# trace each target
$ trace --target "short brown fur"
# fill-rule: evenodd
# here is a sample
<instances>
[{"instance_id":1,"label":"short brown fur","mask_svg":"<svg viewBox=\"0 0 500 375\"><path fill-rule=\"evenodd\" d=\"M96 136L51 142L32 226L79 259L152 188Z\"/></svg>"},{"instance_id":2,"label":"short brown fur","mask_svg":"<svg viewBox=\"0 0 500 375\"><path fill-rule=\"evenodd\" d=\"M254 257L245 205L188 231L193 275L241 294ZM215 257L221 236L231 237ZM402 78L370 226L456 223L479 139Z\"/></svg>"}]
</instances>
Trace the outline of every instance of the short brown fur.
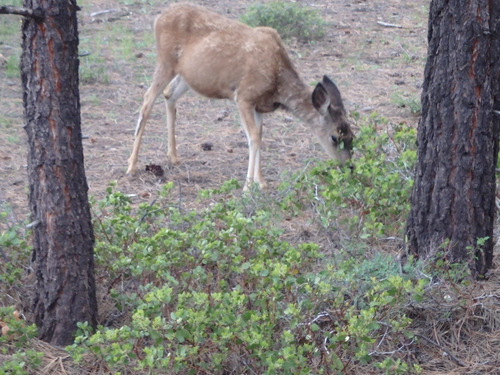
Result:
<instances>
[{"instance_id":1,"label":"short brown fur","mask_svg":"<svg viewBox=\"0 0 500 375\"><path fill-rule=\"evenodd\" d=\"M274 29L266 27L253 28L195 5L179 3L170 5L155 21L155 35L157 47L157 61L152 84L145 95L136 130L133 150L129 160L128 173L135 173L141 139L154 102L162 91L165 97L167 112L168 142L168 155L172 163L178 163L175 138L176 101L189 89L209 98L234 100L238 107L241 119L249 144L249 163L245 189L253 182L257 182L262 188L266 186L261 172L260 159L260 149L262 134L261 114L273 111L282 106L304 121L311 124L312 129L329 155L343 164L351 158L351 145L353 137L339 91L333 82L326 75L312 92L297 74L278 33Z\"/></svg>"}]
</instances>

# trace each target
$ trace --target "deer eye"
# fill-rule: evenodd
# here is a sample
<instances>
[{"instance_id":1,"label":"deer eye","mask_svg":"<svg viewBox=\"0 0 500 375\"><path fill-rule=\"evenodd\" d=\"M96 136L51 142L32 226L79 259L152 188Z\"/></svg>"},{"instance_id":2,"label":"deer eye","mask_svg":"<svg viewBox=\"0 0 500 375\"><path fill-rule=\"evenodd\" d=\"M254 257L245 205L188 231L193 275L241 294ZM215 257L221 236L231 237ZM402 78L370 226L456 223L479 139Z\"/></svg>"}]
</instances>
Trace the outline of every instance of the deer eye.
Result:
<instances>
[{"instance_id":1,"label":"deer eye","mask_svg":"<svg viewBox=\"0 0 500 375\"><path fill-rule=\"evenodd\" d=\"M335 146L338 145L338 138L336 136L332 135L331 138L332 142Z\"/></svg>"}]
</instances>

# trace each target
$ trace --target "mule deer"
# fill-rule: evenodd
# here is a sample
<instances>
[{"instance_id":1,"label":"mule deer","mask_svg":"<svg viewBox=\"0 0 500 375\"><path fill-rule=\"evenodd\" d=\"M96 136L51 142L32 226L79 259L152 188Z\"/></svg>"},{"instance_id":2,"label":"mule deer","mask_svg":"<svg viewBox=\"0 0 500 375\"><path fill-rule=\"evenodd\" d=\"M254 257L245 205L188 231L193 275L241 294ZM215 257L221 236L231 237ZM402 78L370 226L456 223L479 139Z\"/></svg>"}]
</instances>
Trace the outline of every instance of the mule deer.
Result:
<instances>
[{"instance_id":1,"label":"mule deer","mask_svg":"<svg viewBox=\"0 0 500 375\"><path fill-rule=\"evenodd\" d=\"M326 75L313 91L300 79L277 32L273 28L263 27L253 28L192 4L172 4L157 18L154 25L157 53L157 60L152 84L145 94L136 129L133 150L129 159L127 173L135 173L140 144L153 104L163 90L166 103L168 138L168 156L173 164L178 163L175 135L176 101L190 89L208 98L231 99L236 102L249 145L249 159L245 190L255 181L264 189L265 185L261 170L262 114L283 107L308 124L329 156L343 164L351 158L351 147L353 136L338 88Z\"/></svg>"}]
</instances>

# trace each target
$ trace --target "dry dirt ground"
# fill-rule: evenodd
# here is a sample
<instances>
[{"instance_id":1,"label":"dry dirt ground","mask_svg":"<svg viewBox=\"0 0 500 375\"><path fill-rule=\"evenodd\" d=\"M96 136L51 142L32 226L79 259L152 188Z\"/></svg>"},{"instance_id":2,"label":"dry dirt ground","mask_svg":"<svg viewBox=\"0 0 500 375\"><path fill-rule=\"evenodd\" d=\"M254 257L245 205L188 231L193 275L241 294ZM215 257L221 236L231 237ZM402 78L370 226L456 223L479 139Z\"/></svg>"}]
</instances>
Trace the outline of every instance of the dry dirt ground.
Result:
<instances>
[{"instance_id":1,"label":"dry dirt ground","mask_svg":"<svg viewBox=\"0 0 500 375\"><path fill-rule=\"evenodd\" d=\"M79 13L82 67L81 82L82 127L86 172L91 196L102 197L109 182L115 181L119 190L132 195L137 202L148 202L155 198L164 181L174 181L178 198L189 208L200 189L213 188L232 178L244 183L248 157L247 141L240 125L235 103L227 101L208 100L189 93L178 102L178 152L181 162L177 167L168 164L166 154L166 130L164 106L159 98L148 123L139 158L139 173L132 177L125 175L128 157L132 146L134 130L143 95L150 82L153 69L155 48L152 36L153 20L167 3L154 1L87 0L79 3L82 9ZM326 73L336 82L342 93L347 111L357 111L363 118L374 111L387 118L389 125L403 122L415 126L418 120L405 104L419 99L425 61L428 0L333 0L329 1L297 1L316 8L328 23L327 34L323 40L309 44L290 40L286 42L297 69L306 82L314 83ZM23 128L22 92L19 78L7 76L5 70L0 68L0 106L3 134L0 138L0 207L7 209L11 223L27 218L26 137ZM302 170L308 161L327 157L315 140L311 138L308 124L301 123L286 112L279 111L264 117L263 171L271 192L275 189L283 173ZM192 2L208 7L231 18L238 18L253 1L200 0ZM0 42L0 51L6 58L19 53L20 34L10 42ZM160 164L166 172L161 180L143 169L149 163ZM128 48L116 48L130 32L134 34ZM201 147L205 142L214 145L209 152ZM380 21L401 27L381 26Z\"/></svg>"}]
</instances>

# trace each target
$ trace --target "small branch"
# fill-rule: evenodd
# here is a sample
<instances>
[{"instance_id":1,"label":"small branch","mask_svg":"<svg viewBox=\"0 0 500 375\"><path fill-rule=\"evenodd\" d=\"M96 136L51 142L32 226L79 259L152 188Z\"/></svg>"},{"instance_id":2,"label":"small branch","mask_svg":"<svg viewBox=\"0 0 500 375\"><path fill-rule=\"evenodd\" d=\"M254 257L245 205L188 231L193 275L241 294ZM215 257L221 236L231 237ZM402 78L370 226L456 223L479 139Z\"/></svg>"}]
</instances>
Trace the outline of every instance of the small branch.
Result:
<instances>
[{"instance_id":1,"label":"small branch","mask_svg":"<svg viewBox=\"0 0 500 375\"><path fill-rule=\"evenodd\" d=\"M497 294L492 293L488 294L484 294L480 296L474 297L473 300L476 301L483 299L489 299L491 298L500 299L500 294Z\"/></svg>"},{"instance_id":2,"label":"small branch","mask_svg":"<svg viewBox=\"0 0 500 375\"><path fill-rule=\"evenodd\" d=\"M93 19L94 17L109 13L116 12L116 10L112 9L107 9L109 10L104 10L96 12L90 14L90 15Z\"/></svg>"},{"instance_id":3,"label":"small branch","mask_svg":"<svg viewBox=\"0 0 500 375\"><path fill-rule=\"evenodd\" d=\"M411 342L407 343L408 344L404 343L396 349L392 351L385 352L381 352L375 351L368 354L369 356L382 355L388 356L389 355L393 355L399 352L403 351L404 348L410 346L414 343L415 339L412 339ZM387 332L387 330L382 339L383 340ZM377 347L378 350L378 348L382 342L382 340Z\"/></svg>"},{"instance_id":4,"label":"small branch","mask_svg":"<svg viewBox=\"0 0 500 375\"><path fill-rule=\"evenodd\" d=\"M30 223L25 226L26 229L31 229L37 226L41 223L40 220L36 220Z\"/></svg>"},{"instance_id":5,"label":"small branch","mask_svg":"<svg viewBox=\"0 0 500 375\"><path fill-rule=\"evenodd\" d=\"M393 28L404 28L400 25L387 23L386 22L378 21L377 24L384 27Z\"/></svg>"},{"instance_id":6,"label":"small branch","mask_svg":"<svg viewBox=\"0 0 500 375\"><path fill-rule=\"evenodd\" d=\"M22 8L18 7L8 6L0 6L0 14L11 14L20 15L24 17L27 17L32 18L38 21L42 21L45 18L43 10L39 9L40 8L34 9Z\"/></svg>"},{"instance_id":7,"label":"small branch","mask_svg":"<svg viewBox=\"0 0 500 375\"><path fill-rule=\"evenodd\" d=\"M142 223L146 217L152 213L156 212L161 210L162 209L150 211L153 206L156 202L157 198L156 198L154 199L153 199L149 206L146 210L146 211L143 215L139 221L139 223Z\"/></svg>"}]
</instances>

